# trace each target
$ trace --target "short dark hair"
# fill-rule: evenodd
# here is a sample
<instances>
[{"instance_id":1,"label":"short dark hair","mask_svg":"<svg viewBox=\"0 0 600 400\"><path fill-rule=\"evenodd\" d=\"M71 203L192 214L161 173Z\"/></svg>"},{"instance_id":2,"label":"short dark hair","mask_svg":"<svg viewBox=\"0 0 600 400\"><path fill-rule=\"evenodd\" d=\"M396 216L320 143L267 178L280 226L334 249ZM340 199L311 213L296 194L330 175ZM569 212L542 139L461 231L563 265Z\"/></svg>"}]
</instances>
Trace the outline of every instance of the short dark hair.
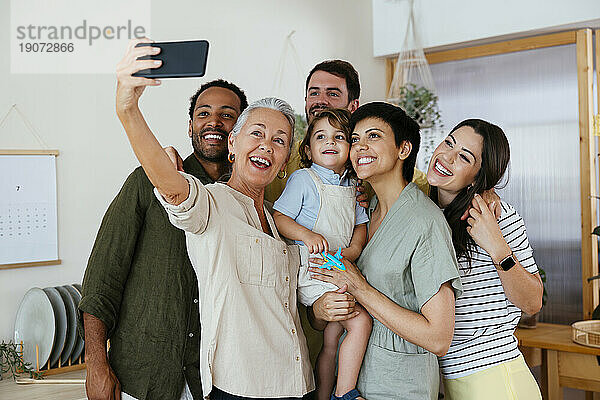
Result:
<instances>
[{"instance_id":1,"label":"short dark hair","mask_svg":"<svg viewBox=\"0 0 600 400\"><path fill-rule=\"evenodd\" d=\"M208 89L212 87L218 87L230 90L236 94L240 101L240 114L248 105L247 99L244 91L234 84L229 82L222 79L217 79L212 81L204 83L200 87L190 99L189 116L190 120L192 120L195 107L197 99L201 93Z\"/></svg>"},{"instance_id":2,"label":"short dark hair","mask_svg":"<svg viewBox=\"0 0 600 400\"><path fill-rule=\"evenodd\" d=\"M312 161L306 153L305 149L310 147L310 139L314 131L316 125L320 120L327 119L330 125L344 132L347 141L351 144L351 132L349 120L351 115L349 111L345 109L336 109L330 108L322 111L312 120L307 129L307 131L299 147L300 167L307 168L312 165ZM351 162L348 160L346 167L348 169L352 168Z\"/></svg>"},{"instance_id":3,"label":"short dark hair","mask_svg":"<svg viewBox=\"0 0 600 400\"><path fill-rule=\"evenodd\" d=\"M358 99L360 96L360 85L358 72L355 69L349 62L342 60L327 60L316 65L310 72L306 80L306 86L305 91L308 91L309 83L312 75L317 71L323 71L345 79L346 84L348 91L348 102Z\"/></svg>"},{"instance_id":4,"label":"short dark hair","mask_svg":"<svg viewBox=\"0 0 600 400\"><path fill-rule=\"evenodd\" d=\"M404 178L407 182L411 182L413 178L417 155L420 145L420 126L399 107L388 103L380 102L371 102L359 107L351 116L350 123L352 131L358 122L368 118L376 118L384 122L390 126L394 134L395 142L397 149L401 146L404 141L410 142L412 146L409 156L404 160L402 172Z\"/></svg>"}]
</instances>

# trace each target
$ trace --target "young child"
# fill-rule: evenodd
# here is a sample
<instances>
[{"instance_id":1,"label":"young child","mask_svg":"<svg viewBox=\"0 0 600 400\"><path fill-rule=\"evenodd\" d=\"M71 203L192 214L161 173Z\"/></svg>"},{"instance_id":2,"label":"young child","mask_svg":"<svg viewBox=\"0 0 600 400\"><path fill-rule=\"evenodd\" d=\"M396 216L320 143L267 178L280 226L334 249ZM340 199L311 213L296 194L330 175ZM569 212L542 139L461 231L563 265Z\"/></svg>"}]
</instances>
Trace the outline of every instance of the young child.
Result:
<instances>
[{"instance_id":1,"label":"young child","mask_svg":"<svg viewBox=\"0 0 600 400\"><path fill-rule=\"evenodd\" d=\"M366 242L366 223L368 219L365 210L356 203L356 183L347 176L352 167L348 158L350 146L349 111L340 109L328 109L320 113L309 125L306 136L299 147L302 168L291 175L281 196L274 204L274 220L280 233L301 245L301 263L298 281L298 299L303 305L310 306L326 292L337 290L336 286L310 278L308 259L323 251L335 252L341 246L343 258L353 261L358 258ZM372 322L369 314L358 303L355 308L361 312L355 317L341 322L329 322L324 331L324 343L316 362L317 384L317 399L324 400L341 398L348 399L362 398L355 387L370 334ZM345 328L347 333L339 349L339 361L337 383L335 379L335 364L339 339Z\"/></svg>"}]
</instances>

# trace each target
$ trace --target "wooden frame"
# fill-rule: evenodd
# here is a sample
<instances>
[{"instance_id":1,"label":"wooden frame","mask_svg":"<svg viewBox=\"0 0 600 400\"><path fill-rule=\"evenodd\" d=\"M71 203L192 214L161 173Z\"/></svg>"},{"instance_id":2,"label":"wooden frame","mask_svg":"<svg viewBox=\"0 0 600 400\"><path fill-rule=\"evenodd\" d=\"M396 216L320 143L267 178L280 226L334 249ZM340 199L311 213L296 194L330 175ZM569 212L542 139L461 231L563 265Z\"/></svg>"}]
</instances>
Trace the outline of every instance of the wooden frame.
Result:
<instances>
[{"instance_id":1,"label":"wooden frame","mask_svg":"<svg viewBox=\"0 0 600 400\"><path fill-rule=\"evenodd\" d=\"M472 46L451 50L426 52L425 56L430 64L469 59L563 45L576 44L579 112L581 215L582 247L581 251L582 259L583 319L589 319L594 309L600 303L600 280L588 282L587 278L599 274L598 261L598 239L591 234L597 220L597 199L591 196L597 196L596 185L596 166L598 155L594 133L593 96L593 60L592 29L580 29L498 42L489 44ZM391 86L397 57L386 58L386 94ZM597 82L600 82L600 30L596 30L596 52ZM600 89L598 93L599 115L600 113Z\"/></svg>"},{"instance_id":2,"label":"wooden frame","mask_svg":"<svg viewBox=\"0 0 600 400\"><path fill-rule=\"evenodd\" d=\"M578 31L576 44L579 106L580 159L581 201L582 233L582 246L581 250L582 262L583 319L590 319L594 309L598 304L598 281L587 282L587 278L598 274L598 238L592 235L597 220L597 201L593 196L597 195L596 188L596 162L597 158L596 141L593 132L593 60L592 33L591 29L583 29Z\"/></svg>"},{"instance_id":3,"label":"wooden frame","mask_svg":"<svg viewBox=\"0 0 600 400\"><path fill-rule=\"evenodd\" d=\"M62 263L62 259L58 259L56 260L43 261L33 262L22 263L4 264L0 264L0 270L5 269L11 269L27 267L44 266L54 265L58 265Z\"/></svg>"},{"instance_id":4,"label":"wooden frame","mask_svg":"<svg viewBox=\"0 0 600 400\"><path fill-rule=\"evenodd\" d=\"M4 149L0 149L0 155L50 155L59 156L59 150L46 150L30 149L26 150ZM62 259L55 259L57 260L52 260L33 262L18 263L4 264L0 264L0 270L9 269L40 266L58 265L62 263Z\"/></svg>"},{"instance_id":5,"label":"wooden frame","mask_svg":"<svg viewBox=\"0 0 600 400\"><path fill-rule=\"evenodd\" d=\"M481 45L458 49L425 53L429 64L433 64L451 61L481 57L542 48L571 44L576 43L576 31L567 31L558 33L529 37L520 39L503 41L489 44Z\"/></svg>"},{"instance_id":6,"label":"wooden frame","mask_svg":"<svg viewBox=\"0 0 600 400\"><path fill-rule=\"evenodd\" d=\"M596 125L593 125L594 131L593 136L597 135L600 136L600 28L594 31L595 37L595 57L596 79L597 105L597 115L596 113L593 123ZM591 291L593 297L591 306L593 311L600 303L600 280L592 280L594 281L584 283L584 287L589 286L586 290ZM595 276L600 274L600 267L598 263L598 259L596 259L594 265L596 270L588 271L592 274L589 276ZM590 68L593 72L593 63ZM600 154L597 153L599 158ZM598 161L598 158L594 159Z\"/></svg>"},{"instance_id":7,"label":"wooden frame","mask_svg":"<svg viewBox=\"0 0 600 400\"><path fill-rule=\"evenodd\" d=\"M425 56L429 64L433 64L481 57L542 48L572 44L576 44L576 35L577 31L568 31L558 33L535 36L520 39L508 40L489 44L472 46L457 49L440 51L426 52ZM386 93L388 92L392 81L396 62L396 57L386 58Z\"/></svg>"},{"instance_id":8,"label":"wooden frame","mask_svg":"<svg viewBox=\"0 0 600 400\"><path fill-rule=\"evenodd\" d=\"M600 136L600 29L595 30L595 41L596 45L595 52L596 77L597 87L596 91L598 96L597 101L598 112L595 117L596 117L596 127L595 125L596 130L595 134Z\"/></svg>"},{"instance_id":9,"label":"wooden frame","mask_svg":"<svg viewBox=\"0 0 600 400\"><path fill-rule=\"evenodd\" d=\"M58 156L60 151L56 150L20 150L4 149L0 149L0 155L51 155Z\"/></svg>"}]
</instances>

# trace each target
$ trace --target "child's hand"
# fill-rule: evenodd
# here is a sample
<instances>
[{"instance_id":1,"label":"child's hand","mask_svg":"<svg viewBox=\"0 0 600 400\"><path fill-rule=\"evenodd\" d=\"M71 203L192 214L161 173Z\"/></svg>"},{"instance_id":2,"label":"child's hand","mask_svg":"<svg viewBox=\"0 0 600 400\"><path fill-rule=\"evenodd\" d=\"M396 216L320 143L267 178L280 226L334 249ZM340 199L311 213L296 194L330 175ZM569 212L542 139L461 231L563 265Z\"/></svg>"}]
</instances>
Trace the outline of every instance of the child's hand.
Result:
<instances>
[{"instance_id":1,"label":"child's hand","mask_svg":"<svg viewBox=\"0 0 600 400\"><path fill-rule=\"evenodd\" d=\"M356 199L360 206L365 207L363 208L368 208L369 206L368 196L366 192L366 189L361 179L357 185L356 190L357 195Z\"/></svg>"},{"instance_id":2,"label":"child's hand","mask_svg":"<svg viewBox=\"0 0 600 400\"><path fill-rule=\"evenodd\" d=\"M354 249L353 249L350 247L345 247L347 248L342 248L342 252L341 253L342 257L349 260L354 262L358 257L355 253Z\"/></svg>"},{"instance_id":3,"label":"child's hand","mask_svg":"<svg viewBox=\"0 0 600 400\"><path fill-rule=\"evenodd\" d=\"M328 242L324 237L317 233L309 232L302 240L309 250L311 254L323 252L323 251L328 252Z\"/></svg>"}]
</instances>

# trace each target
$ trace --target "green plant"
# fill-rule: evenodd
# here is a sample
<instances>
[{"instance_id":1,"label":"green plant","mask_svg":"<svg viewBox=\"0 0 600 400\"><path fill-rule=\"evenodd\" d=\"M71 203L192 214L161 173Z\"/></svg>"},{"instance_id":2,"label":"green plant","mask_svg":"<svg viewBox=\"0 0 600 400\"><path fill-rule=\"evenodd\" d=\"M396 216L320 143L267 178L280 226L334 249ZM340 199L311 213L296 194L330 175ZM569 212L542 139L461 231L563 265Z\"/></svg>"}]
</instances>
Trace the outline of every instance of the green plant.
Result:
<instances>
[{"instance_id":1,"label":"green plant","mask_svg":"<svg viewBox=\"0 0 600 400\"><path fill-rule=\"evenodd\" d=\"M307 127L307 123L304 116L303 116L299 114L295 114L295 128L294 126L295 134L295 139L297 142L301 142L306 132Z\"/></svg>"},{"instance_id":2,"label":"green plant","mask_svg":"<svg viewBox=\"0 0 600 400\"><path fill-rule=\"evenodd\" d=\"M14 381L21 373L28 373L31 378L38 379L43 379L43 371L36 371L31 367L30 363L25 363L23 359L23 347L12 342L5 343L3 340L0 346L0 376L7 372L11 372Z\"/></svg>"},{"instance_id":3,"label":"green plant","mask_svg":"<svg viewBox=\"0 0 600 400\"><path fill-rule=\"evenodd\" d=\"M538 269L540 277L543 283L543 289L542 306L546 304L548 295L547 293L546 286L546 273L544 269L540 266L538 264Z\"/></svg>"},{"instance_id":4,"label":"green plant","mask_svg":"<svg viewBox=\"0 0 600 400\"><path fill-rule=\"evenodd\" d=\"M442 127L441 116L438 105L438 97L430 90L422 86L416 86L415 84L409 83L399 89L399 95L395 102L400 107L423 128L427 128Z\"/></svg>"}]
</instances>

